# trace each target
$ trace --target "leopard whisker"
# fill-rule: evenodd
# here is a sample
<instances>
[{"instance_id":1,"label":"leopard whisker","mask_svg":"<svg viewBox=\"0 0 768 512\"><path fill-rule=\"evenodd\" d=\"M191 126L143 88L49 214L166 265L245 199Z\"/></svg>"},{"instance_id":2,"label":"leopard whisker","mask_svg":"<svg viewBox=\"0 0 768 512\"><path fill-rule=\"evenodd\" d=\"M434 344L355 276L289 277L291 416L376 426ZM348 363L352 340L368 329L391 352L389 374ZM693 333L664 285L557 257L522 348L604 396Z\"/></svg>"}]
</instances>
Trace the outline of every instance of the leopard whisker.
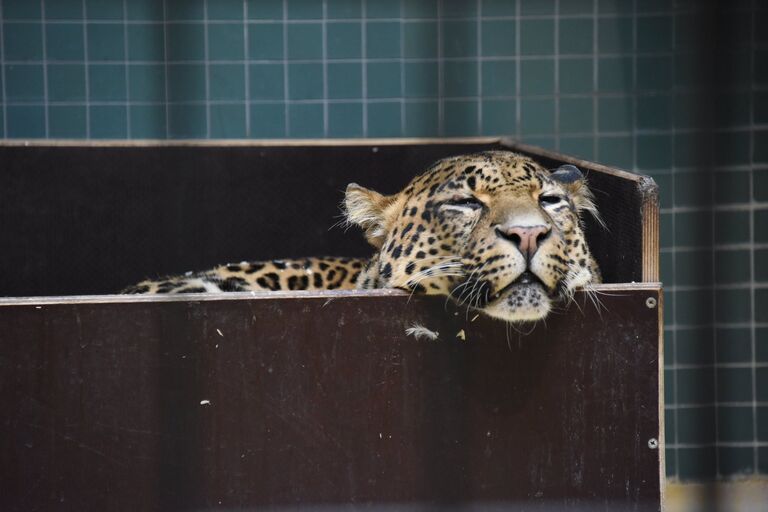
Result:
<instances>
[{"instance_id":1,"label":"leopard whisker","mask_svg":"<svg viewBox=\"0 0 768 512\"><path fill-rule=\"evenodd\" d=\"M479 271L481 267L479 267L472 270L469 275L465 280L465 281L456 286L453 290L449 291L447 299L450 299L453 295L453 293L462 288L466 288L468 285L473 283L473 277L475 273ZM459 305L463 305L464 301L462 298L465 294L466 289L459 294L455 299Z\"/></svg>"},{"instance_id":2,"label":"leopard whisker","mask_svg":"<svg viewBox=\"0 0 768 512\"><path fill-rule=\"evenodd\" d=\"M609 311L607 307L601 299L600 301L599 294L600 292L594 288L591 284L588 284L583 287L583 290L588 298L589 298L595 307L599 315L602 319L602 310L607 312Z\"/></svg>"},{"instance_id":3,"label":"leopard whisker","mask_svg":"<svg viewBox=\"0 0 768 512\"><path fill-rule=\"evenodd\" d=\"M406 279L406 286L412 290L412 293L424 280L445 277L459 277L463 275L463 272L456 270L462 266L460 263L453 261L446 261L420 271Z\"/></svg>"},{"instance_id":4,"label":"leopard whisker","mask_svg":"<svg viewBox=\"0 0 768 512\"><path fill-rule=\"evenodd\" d=\"M460 306L467 302L468 308L476 308L474 297L476 288L480 281L472 277L477 273L482 272L486 265L486 262L484 264L474 269L464 283L473 286L468 290L464 290L458 297ZM466 314L468 317L468 310Z\"/></svg>"}]
</instances>

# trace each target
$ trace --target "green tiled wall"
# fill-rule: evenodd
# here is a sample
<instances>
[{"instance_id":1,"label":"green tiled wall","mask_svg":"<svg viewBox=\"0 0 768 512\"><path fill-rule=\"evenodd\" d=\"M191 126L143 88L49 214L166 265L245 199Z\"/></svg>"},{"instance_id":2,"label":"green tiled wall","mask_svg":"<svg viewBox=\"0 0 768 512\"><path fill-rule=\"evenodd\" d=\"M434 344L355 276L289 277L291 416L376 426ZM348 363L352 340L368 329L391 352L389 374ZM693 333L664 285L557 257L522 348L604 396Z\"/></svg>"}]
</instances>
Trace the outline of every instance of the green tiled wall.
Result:
<instances>
[{"instance_id":1,"label":"green tiled wall","mask_svg":"<svg viewBox=\"0 0 768 512\"><path fill-rule=\"evenodd\" d=\"M712 12L689 0L0 0L1 136L8 138L240 138L512 135L529 142L620 167L652 174L661 186L662 274L666 289L666 427L668 475L685 480L768 472L768 40L762 28L768 20L765 2L754 0L724 2Z\"/></svg>"}]
</instances>

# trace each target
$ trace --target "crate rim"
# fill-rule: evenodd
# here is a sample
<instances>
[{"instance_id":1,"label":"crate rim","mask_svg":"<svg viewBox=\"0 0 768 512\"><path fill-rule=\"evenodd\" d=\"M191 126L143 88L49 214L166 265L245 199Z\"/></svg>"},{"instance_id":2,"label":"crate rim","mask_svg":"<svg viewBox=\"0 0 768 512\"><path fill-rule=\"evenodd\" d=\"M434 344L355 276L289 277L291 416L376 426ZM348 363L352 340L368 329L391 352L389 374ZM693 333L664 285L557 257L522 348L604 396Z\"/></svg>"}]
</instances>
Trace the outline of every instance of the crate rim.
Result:
<instances>
[{"instance_id":1,"label":"crate rim","mask_svg":"<svg viewBox=\"0 0 768 512\"><path fill-rule=\"evenodd\" d=\"M540 147L523 143L510 137L486 136L484 137L450 137L368 138L336 138L320 139L316 138L276 139L104 139L95 140L75 139L10 139L0 140L0 148L31 147L102 147L110 148L163 147L319 147L354 146L358 147L371 146L425 145L453 144L462 145L499 144L513 150L523 151L571 163L581 162L594 170L621 177L636 182L647 180L653 181L650 176L634 173L618 168L574 157Z\"/></svg>"},{"instance_id":2,"label":"crate rim","mask_svg":"<svg viewBox=\"0 0 768 512\"><path fill-rule=\"evenodd\" d=\"M302 299L311 298L333 300L351 298L365 298L400 297L410 300L412 294L398 289L372 289L367 290L260 291L181 294L118 294L43 296L17 297L0 297L0 306L36 306L66 304L132 303L175 302L202 302L244 300ZM662 282L634 282L630 283L608 283L592 285L590 289L598 292L617 293L624 291L660 291L664 288ZM576 293L585 293L580 288Z\"/></svg>"}]
</instances>

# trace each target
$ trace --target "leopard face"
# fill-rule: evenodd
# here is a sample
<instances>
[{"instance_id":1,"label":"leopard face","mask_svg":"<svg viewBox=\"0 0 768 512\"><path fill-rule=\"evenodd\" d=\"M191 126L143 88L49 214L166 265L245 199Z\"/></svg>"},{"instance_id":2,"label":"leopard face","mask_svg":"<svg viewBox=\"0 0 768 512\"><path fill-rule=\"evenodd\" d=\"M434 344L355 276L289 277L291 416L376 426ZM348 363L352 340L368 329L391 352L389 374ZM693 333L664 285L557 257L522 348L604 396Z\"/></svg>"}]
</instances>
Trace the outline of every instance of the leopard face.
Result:
<instances>
[{"instance_id":1,"label":"leopard face","mask_svg":"<svg viewBox=\"0 0 768 512\"><path fill-rule=\"evenodd\" d=\"M345 206L348 221L363 228L369 242L378 250L358 280L358 288L398 288L429 294L446 295L489 316L510 322L533 321L545 318L558 300L568 299L576 288L600 281L599 269L586 244L582 223L583 212L596 213L584 176L572 165L563 166L551 173L528 157L509 152L493 151L441 160L395 195L385 196L351 183L347 188Z\"/></svg>"}]
</instances>

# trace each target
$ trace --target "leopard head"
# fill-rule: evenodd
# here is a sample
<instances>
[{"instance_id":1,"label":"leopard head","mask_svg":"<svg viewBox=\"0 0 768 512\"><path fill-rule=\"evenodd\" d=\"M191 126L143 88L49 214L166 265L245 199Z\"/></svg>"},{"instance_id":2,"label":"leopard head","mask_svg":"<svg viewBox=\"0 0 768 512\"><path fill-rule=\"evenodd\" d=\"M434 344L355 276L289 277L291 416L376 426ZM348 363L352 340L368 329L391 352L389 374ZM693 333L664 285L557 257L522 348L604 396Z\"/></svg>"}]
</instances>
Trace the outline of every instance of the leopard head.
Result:
<instances>
[{"instance_id":1,"label":"leopard head","mask_svg":"<svg viewBox=\"0 0 768 512\"><path fill-rule=\"evenodd\" d=\"M446 295L489 316L511 322L533 321L545 318L557 301L569 298L576 288L600 281L600 271L585 241L581 216L586 212L597 213L583 174L574 165L564 165L551 172L527 157L513 152L491 151L441 160L411 182L399 193L387 197L353 183L347 187L345 205L347 220L364 229L367 240L377 251L358 283L360 288L397 288L429 294Z\"/></svg>"}]
</instances>

